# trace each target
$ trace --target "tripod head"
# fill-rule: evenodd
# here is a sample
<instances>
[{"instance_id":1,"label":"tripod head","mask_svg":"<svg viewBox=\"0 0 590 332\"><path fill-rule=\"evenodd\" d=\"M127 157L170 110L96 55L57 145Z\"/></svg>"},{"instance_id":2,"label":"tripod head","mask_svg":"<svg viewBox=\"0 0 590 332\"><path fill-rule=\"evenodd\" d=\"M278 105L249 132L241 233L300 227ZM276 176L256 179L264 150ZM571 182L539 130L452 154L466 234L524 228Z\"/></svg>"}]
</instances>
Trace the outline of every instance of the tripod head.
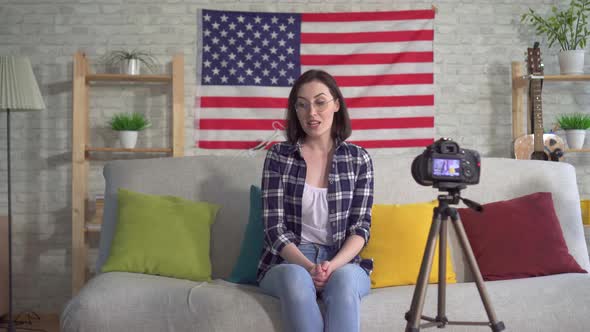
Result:
<instances>
[{"instance_id":1,"label":"tripod head","mask_svg":"<svg viewBox=\"0 0 590 332\"><path fill-rule=\"evenodd\" d=\"M476 202L469 199L464 198L460 196L460 190L466 187L460 188L462 187L456 187L454 188L449 188L443 189L439 188L439 191L447 191L446 195L438 195L439 206L447 206L451 204L455 205L462 201L468 207L478 212L483 212L483 206Z\"/></svg>"}]
</instances>

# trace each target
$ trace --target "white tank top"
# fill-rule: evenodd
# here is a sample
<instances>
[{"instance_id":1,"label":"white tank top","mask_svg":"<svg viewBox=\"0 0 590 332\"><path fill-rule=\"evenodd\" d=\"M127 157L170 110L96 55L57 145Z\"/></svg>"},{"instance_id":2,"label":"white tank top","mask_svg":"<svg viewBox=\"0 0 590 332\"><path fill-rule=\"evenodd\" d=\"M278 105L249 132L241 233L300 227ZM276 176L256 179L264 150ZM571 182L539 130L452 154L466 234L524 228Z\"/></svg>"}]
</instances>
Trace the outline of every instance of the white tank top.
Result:
<instances>
[{"instance_id":1,"label":"white tank top","mask_svg":"<svg viewBox=\"0 0 590 332\"><path fill-rule=\"evenodd\" d=\"M322 188L311 186L306 183L305 182L302 199L302 230L301 235L302 239L302 243L314 243L324 245L332 245L332 232L329 220L327 193L327 188Z\"/></svg>"}]
</instances>

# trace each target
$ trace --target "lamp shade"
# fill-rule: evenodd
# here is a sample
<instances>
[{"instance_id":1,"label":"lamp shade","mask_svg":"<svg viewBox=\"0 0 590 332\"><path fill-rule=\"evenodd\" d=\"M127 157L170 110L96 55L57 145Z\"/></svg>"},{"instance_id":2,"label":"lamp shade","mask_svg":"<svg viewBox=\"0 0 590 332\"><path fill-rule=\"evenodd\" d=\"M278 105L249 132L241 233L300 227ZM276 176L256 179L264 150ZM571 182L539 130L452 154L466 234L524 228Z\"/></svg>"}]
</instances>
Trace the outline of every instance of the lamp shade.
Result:
<instances>
[{"instance_id":1,"label":"lamp shade","mask_svg":"<svg viewBox=\"0 0 590 332\"><path fill-rule=\"evenodd\" d=\"M13 56L0 56L0 110L20 111L37 110L45 109L45 105L34 75L32 69L29 59L25 57Z\"/></svg>"}]
</instances>

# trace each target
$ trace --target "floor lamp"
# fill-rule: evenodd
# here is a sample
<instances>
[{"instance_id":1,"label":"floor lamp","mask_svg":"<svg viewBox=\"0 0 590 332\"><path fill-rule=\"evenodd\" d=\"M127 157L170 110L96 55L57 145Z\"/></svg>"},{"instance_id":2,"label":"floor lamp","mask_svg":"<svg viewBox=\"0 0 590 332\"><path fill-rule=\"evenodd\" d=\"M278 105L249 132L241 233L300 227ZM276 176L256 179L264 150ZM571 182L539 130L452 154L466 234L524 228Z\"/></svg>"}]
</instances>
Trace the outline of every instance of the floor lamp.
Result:
<instances>
[{"instance_id":1,"label":"floor lamp","mask_svg":"<svg viewBox=\"0 0 590 332\"><path fill-rule=\"evenodd\" d=\"M8 209L8 236L9 274L8 278L9 282L9 300L8 323L7 331L11 332L15 331L15 327L13 319L12 247L12 211L11 188L10 129L10 115L11 111L25 111L44 110L45 106L28 58L19 56L0 56L0 110L7 112L6 117L7 139L7 157Z\"/></svg>"}]
</instances>

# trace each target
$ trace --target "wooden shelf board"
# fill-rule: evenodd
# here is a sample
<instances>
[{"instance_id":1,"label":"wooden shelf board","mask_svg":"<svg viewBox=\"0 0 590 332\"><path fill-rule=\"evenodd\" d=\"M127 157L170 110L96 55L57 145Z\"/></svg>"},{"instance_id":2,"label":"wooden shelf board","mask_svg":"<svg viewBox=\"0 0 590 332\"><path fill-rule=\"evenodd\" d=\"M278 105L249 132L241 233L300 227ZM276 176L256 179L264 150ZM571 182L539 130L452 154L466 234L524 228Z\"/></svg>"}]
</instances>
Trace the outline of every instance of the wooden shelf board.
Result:
<instances>
[{"instance_id":1,"label":"wooden shelf board","mask_svg":"<svg viewBox=\"0 0 590 332\"><path fill-rule=\"evenodd\" d=\"M569 152L573 153L580 152L590 152L590 148L587 148L583 149L566 149L565 153Z\"/></svg>"},{"instance_id":2,"label":"wooden shelf board","mask_svg":"<svg viewBox=\"0 0 590 332\"><path fill-rule=\"evenodd\" d=\"M172 75L138 75L116 74L88 74L86 77L86 82L112 81L127 82L172 82Z\"/></svg>"},{"instance_id":3,"label":"wooden shelf board","mask_svg":"<svg viewBox=\"0 0 590 332\"><path fill-rule=\"evenodd\" d=\"M144 153L170 153L172 152L172 148L135 148L131 149L121 148L99 147L86 147L86 152L126 152L135 153L139 152Z\"/></svg>"},{"instance_id":4,"label":"wooden shelf board","mask_svg":"<svg viewBox=\"0 0 590 332\"><path fill-rule=\"evenodd\" d=\"M543 80L550 81L590 81L590 75L545 75Z\"/></svg>"}]
</instances>

